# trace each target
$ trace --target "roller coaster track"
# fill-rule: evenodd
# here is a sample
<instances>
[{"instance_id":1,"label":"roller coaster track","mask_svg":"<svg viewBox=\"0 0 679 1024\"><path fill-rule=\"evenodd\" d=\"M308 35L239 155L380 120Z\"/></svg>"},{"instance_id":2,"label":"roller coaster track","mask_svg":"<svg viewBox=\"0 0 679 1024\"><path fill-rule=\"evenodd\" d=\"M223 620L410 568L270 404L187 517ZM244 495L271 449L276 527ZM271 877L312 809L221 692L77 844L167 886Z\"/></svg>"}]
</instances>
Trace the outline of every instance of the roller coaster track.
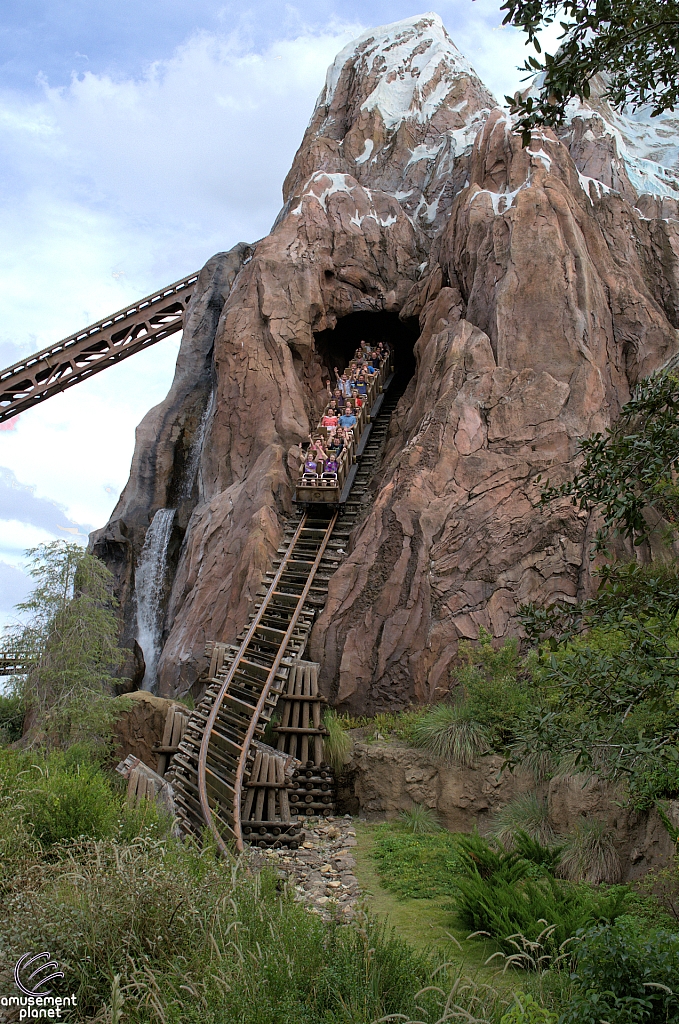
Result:
<instances>
[{"instance_id":1,"label":"roller coaster track","mask_svg":"<svg viewBox=\"0 0 679 1024\"><path fill-rule=\"evenodd\" d=\"M29 356L0 372L0 423L118 362L183 329L186 313L198 276L196 272L77 332L57 343Z\"/></svg>"},{"instance_id":2,"label":"roller coaster track","mask_svg":"<svg viewBox=\"0 0 679 1024\"><path fill-rule=\"evenodd\" d=\"M24 652L0 651L0 676L8 676L25 674L29 670L31 662L30 655Z\"/></svg>"},{"instance_id":3,"label":"roller coaster track","mask_svg":"<svg viewBox=\"0 0 679 1024\"><path fill-rule=\"evenodd\" d=\"M184 832L197 834L207 824L220 850L226 854L230 843L243 850L243 795L247 787L267 785L255 779L261 754L256 741L270 721L279 698L303 700L302 696L291 698L292 686L284 693L287 681L300 663L316 614L325 604L330 576L341 562L351 531L370 505L369 482L381 462L391 414L407 382L397 377L379 401L342 516L332 510L303 512L290 520L275 563L268 574L248 626L238 638L238 645L218 645L226 655L220 666L214 654L208 674L208 689L192 714L168 774L173 784L180 823ZM268 777L268 791L285 786L281 775ZM316 734L323 730L309 728L301 731Z\"/></svg>"}]
</instances>

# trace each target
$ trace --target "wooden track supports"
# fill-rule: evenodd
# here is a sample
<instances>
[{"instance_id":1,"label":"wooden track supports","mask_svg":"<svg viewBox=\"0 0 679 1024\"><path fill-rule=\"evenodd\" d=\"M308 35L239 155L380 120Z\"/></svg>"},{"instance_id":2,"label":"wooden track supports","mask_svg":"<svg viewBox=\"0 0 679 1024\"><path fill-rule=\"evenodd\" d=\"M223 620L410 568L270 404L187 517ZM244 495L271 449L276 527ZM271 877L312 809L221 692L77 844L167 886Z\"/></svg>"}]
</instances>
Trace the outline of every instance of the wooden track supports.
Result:
<instances>
[{"instance_id":1,"label":"wooden track supports","mask_svg":"<svg viewBox=\"0 0 679 1024\"><path fill-rule=\"evenodd\" d=\"M180 743L184 735L189 715L188 711L184 712L175 706L168 709L164 729L162 744L152 748L154 753L158 754L157 774L161 777L165 774L170 757L178 752Z\"/></svg>"},{"instance_id":2,"label":"wooden track supports","mask_svg":"<svg viewBox=\"0 0 679 1024\"><path fill-rule=\"evenodd\" d=\"M318 686L319 663L300 661L293 668L288 678L286 691L280 698L282 712L280 723L275 728L279 736L277 747L304 764L311 759L317 767L323 762L323 736L326 732L321 723L322 706L326 699L319 695Z\"/></svg>"}]
</instances>

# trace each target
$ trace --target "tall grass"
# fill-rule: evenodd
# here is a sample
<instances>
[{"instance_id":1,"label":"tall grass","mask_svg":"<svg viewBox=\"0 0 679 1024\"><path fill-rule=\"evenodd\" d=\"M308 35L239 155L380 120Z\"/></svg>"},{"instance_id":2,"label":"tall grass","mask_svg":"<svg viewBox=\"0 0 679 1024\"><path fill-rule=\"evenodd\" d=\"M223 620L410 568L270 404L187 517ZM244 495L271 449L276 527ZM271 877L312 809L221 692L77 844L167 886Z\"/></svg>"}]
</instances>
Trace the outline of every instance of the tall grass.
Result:
<instances>
[{"instance_id":1,"label":"tall grass","mask_svg":"<svg viewBox=\"0 0 679 1024\"><path fill-rule=\"evenodd\" d=\"M324 754L326 762L330 764L336 774L340 774L344 770L344 766L352 746L351 738L348 734L345 724L334 709L327 709L323 718L323 723L328 732L324 739Z\"/></svg>"},{"instance_id":2,"label":"tall grass","mask_svg":"<svg viewBox=\"0 0 679 1024\"><path fill-rule=\"evenodd\" d=\"M513 848L516 834L521 831L544 845L551 845L555 839L555 834L550 821L547 801L539 798L536 794L526 793L515 798L493 816L488 834L499 841L508 849Z\"/></svg>"},{"instance_id":3,"label":"tall grass","mask_svg":"<svg viewBox=\"0 0 679 1024\"><path fill-rule=\"evenodd\" d=\"M614 831L602 820L591 818L582 818L565 838L558 871L563 877L572 881L584 881L594 884L619 882L621 874L621 862L616 848Z\"/></svg>"},{"instance_id":4,"label":"tall grass","mask_svg":"<svg viewBox=\"0 0 679 1024\"><path fill-rule=\"evenodd\" d=\"M417 953L364 913L356 926L327 924L303 908L273 874L251 875L240 861L226 864L207 843L202 850L193 844L146 839L127 844L109 840L57 847L50 860L35 864L29 877L6 894L0 928L0 984L8 983L13 964L24 949L47 949L63 965L65 988L77 994L79 1020L91 1019L105 1005L129 1024L160 1020L168 1024L222 1024L227 1021L242 1024L361 1024L391 1013L415 1014L415 992L425 984L434 965L428 955Z\"/></svg>"},{"instance_id":5,"label":"tall grass","mask_svg":"<svg viewBox=\"0 0 679 1024\"><path fill-rule=\"evenodd\" d=\"M470 716L464 705L453 705L444 703L432 708L418 719L413 727L413 737L415 744L428 750L455 765L464 766L471 766L478 757L488 750L489 744L484 728Z\"/></svg>"},{"instance_id":6,"label":"tall grass","mask_svg":"<svg viewBox=\"0 0 679 1024\"><path fill-rule=\"evenodd\" d=\"M406 829L414 834L424 834L442 831L442 828L435 810L423 804L415 803L411 809L400 812L399 818Z\"/></svg>"}]
</instances>

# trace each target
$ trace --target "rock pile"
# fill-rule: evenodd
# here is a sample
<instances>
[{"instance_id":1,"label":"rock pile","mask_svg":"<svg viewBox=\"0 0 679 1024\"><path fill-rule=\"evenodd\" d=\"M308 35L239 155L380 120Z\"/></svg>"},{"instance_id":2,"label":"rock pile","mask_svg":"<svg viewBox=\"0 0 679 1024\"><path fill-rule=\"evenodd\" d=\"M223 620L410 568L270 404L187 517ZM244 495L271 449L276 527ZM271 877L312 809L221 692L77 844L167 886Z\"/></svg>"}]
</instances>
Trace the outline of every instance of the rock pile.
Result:
<instances>
[{"instance_id":1,"label":"rock pile","mask_svg":"<svg viewBox=\"0 0 679 1024\"><path fill-rule=\"evenodd\" d=\"M305 818L298 819L304 824L305 839L300 848L294 851L283 848L263 850L253 847L247 849L246 856L256 870L267 866L277 871L280 877L288 880L295 887L295 899L306 904L310 911L321 915L325 921L337 917L348 921L352 918L361 895L358 879L354 873L356 864L352 851L357 844L356 833L351 816L343 818L326 818L322 820Z\"/></svg>"}]
</instances>

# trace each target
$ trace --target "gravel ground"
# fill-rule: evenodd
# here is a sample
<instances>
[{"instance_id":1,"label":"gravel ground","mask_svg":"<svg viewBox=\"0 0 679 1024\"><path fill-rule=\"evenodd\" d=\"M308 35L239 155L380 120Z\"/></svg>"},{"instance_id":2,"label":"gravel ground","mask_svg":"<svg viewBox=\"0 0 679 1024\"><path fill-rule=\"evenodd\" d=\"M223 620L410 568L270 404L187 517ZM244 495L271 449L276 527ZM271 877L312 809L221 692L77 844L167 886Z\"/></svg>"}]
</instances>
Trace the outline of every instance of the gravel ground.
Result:
<instances>
[{"instance_id":1,"label":"gravel ground","mask_svg":"<svg viewBox=\"0 0 679 1024\"><path fill-rule=\"evenodd\" d=\"M340 818L300 818L305 836L303 844L295 851L286 848L261 850L254 847L249 847L248 856L255 868L268 864L294 884L296 901L305 903L311 912L317 913L328 921L338 916L347 921L352 918L361 895L358 881L354 873L355 861L352 850L357 844L356 833L351 816Z\"/></svg>"}]
</instances>

